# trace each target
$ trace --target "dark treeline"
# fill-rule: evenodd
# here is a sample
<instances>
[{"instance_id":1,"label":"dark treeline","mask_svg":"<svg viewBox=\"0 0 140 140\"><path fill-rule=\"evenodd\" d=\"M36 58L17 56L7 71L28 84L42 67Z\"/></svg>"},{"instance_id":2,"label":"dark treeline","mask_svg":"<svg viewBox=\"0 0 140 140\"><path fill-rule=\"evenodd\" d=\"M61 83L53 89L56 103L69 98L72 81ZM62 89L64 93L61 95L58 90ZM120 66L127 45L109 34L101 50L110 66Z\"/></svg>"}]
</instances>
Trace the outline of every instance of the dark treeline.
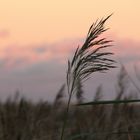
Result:
<instances>
[{"instance_id":1,"label":"dark treeline","mask_svg":"<svg viewBox=\"0 0 140 140\"><path fill-rule=\"evenodd\" d=\"M16 96L12 98L8 98L5 102L0 102L0 140L59 140L60 138L62 126L66 109L66 105L63 99L64 95L64 90L65 86L63 85L59 91L53 103L50 103L46 101L40 101L35 103L25 98L20 98ZM139 110L140 106L139 104L132 104L123 103L125 104L103 105L93 105L84 107L82 106L78 107L73 104L70 107L70 112L69 110L67 126L65 132L65 140L92 140L96 139L97 140L140 140L140 114ZM126 96L127 86L129 81L124 69L122 69L120 74L118 77L116 99L114 100L127 99L132 99L136 98L136 92L131 91ZM83 102L83 98L84 94L82 87L79 82L79 90L76 96L77 100L76 103ZM96 101L102 100L103 91L101 90L101 86L98 87L93 100Z\"/></svg>"}]
</instances>

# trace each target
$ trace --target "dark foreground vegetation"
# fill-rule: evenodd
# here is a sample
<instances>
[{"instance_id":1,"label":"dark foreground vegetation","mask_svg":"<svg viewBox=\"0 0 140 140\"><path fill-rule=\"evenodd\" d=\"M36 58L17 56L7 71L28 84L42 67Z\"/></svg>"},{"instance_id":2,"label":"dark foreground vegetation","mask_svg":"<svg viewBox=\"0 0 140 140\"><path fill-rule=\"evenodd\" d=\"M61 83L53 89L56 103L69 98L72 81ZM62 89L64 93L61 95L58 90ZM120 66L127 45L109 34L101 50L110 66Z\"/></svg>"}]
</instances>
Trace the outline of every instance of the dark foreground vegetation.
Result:
<instances>
[{"instance_id":1,"label":"dark foreground vegetation","mask_svg":"<svg viewBox=\"0 0 140 140\"><path fill-rule=\"evenodd\" d=\"M100 140L140 140L140 105L135 103L131 104L123 103L123 104L101 105L103 104L97 105L93 105L84 107L82 106L75 106L75 104L84 102L82 96L85 94L79 85L79 90L82 90L82 95L77 97L77 102L73 103L70 108L68 115L67 127L65 129L65 134L64 139L67 140L95 140L93 139ZM64 119L64 115L66 111L66 105L63 99L65 91L64 90L64 86L62 86L55 99L53 103L50 103L46 101L42 101L34 103L24 98L20 98L16 94L14 98L9 98L4 102L0 102L0 140L59 140L60 138L62 126ZM128 78L123 69L121 72L117 82L118 84L116 87L117 91L115 101L119 100L124 99L124 100L136 98L136 92L131 91L126 96L126 92L128 92L128 86L127 86L129 82ZM100 86L97 90L94 97L93 101L104 100L101 98L103 93Z\"/></svg>"}]
</instances>

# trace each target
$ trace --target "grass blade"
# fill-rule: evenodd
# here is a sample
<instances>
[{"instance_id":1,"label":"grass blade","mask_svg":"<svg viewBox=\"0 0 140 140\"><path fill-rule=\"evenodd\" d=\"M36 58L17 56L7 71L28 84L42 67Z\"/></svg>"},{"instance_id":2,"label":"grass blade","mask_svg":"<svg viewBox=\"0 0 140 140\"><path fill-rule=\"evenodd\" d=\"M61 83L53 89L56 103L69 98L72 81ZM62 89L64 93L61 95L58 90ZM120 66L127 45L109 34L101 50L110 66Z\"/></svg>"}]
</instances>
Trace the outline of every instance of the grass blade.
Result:
<instances>
[{"instance_id":1,"label":"grass blade","mask_svg":"<svg viewBox=\"0 0 140 140\"><path fill-rule=\"evenodd\" d=\"M128 103L136 103L140 102L140 99L136 99L138 100L113 100L99 101L94 101L85 103L77 104L77 106L81 106L90 105L94 105L107 104L115 104Z\"/></svg>"}]
</instances>

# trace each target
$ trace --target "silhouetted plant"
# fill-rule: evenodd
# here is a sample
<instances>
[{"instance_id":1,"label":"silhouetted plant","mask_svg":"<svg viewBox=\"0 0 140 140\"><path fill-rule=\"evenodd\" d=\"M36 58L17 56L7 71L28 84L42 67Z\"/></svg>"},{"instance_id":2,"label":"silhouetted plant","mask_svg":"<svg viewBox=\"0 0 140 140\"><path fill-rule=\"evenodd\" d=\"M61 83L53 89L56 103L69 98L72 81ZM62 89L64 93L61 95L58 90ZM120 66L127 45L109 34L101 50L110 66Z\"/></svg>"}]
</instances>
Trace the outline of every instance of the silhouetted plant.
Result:
<instances>
[{"instance_id":1,"label":"silhouetted plant","mask_svg":"<svg viewBox=\"0 0 140 140\"><path fill-rule=\"evenodd\" d=\"M64 96L65 84L63 84L58 92L54 101L54 107L55 107L59 106L62 102L62 99Z\"/></svg>"},{"instance_id":2,"label":"silhouetted plant","mask_svg":"<svg viewBox=\"0 0 140 140\"><path fill-rule=\"evenodd\" d=\"M66 124L67 120L67 116L69 111L70 102L71 102L72 95L74 95L79 87L79 81L82 83L90 77L92 73L97 72L104 72L110 69L111 68L115 68L114 63L115 61L109 58L108 56L112 55L114 53L108 52L102 52L101 50L108 47L113 46L109 43L113 42L110 40L105 39L107 38L100 38L100 35L106 31L108 29L105 29L104 25L105 23L111 15L104 19L101 19L99 22L97 21L91 25L90 29L89 30L85 41L81 48L78 47L76 50L74 55L71 61L68 61L67 81L68 94L69 96L67 107L65 121L64 119L64 124L62 129L61 140L63 140L63 137Z\"/></svg>"}]
</instances>

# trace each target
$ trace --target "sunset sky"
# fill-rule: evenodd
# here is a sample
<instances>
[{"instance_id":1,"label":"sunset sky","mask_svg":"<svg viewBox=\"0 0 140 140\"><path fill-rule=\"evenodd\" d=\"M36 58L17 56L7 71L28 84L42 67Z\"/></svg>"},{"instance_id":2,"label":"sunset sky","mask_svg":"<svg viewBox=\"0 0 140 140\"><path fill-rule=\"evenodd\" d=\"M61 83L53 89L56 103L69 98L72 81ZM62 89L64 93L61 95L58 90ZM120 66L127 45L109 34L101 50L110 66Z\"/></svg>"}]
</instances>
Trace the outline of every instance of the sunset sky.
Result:
<instances>
[{"instance_id":1,"label":"sunset sky","mask_svg":"<svg viewBox=\"0 0 140 140\"><path fill-rule=\"evenodd\" d=\"M71 0L69 1L63 0L0 0L0 97L4 98L9 95L14 94L17 89L26 96L37 99L39 98L52 99L62 85L65 81L65 76L67 65L67 60L78 45L82 43L91 24L98 19L105 17L113 13L112 17L107 21L106 26L110 28L106 34L107 38L114 40L114 46L111 51L115 53L114 58L122 62L128 69L130 76L133 72L133 66L135 65L140 66L140 0L118 0L117 1L109 0L104 1L102 0ZM107 75L102 75L103 79L108 79ZM88 86L90 92L92 85L90 82ZM101 83L101 77L97 80ZM113 71L109 74L113 75Z\"/></svg>"}]
</instances>

